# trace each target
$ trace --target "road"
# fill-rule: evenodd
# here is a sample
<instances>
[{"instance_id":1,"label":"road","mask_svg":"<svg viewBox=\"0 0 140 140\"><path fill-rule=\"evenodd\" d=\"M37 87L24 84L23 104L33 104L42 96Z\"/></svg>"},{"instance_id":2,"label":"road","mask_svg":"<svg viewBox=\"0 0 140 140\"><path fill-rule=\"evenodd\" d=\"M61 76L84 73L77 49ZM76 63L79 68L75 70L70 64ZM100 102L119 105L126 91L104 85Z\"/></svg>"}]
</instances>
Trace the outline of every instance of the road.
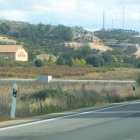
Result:
<instances>
[{"instance_id":1,"label":"road","mask_svg":"<svg viewBox=\"0 0 140 140\"><path fill-rule=\"evenodd\" d=\"M88 110L85 112L77 113L70 115L53 118L45 120L41 120L37 122L33 122L16 126L8 127L4 128L0 128L0 140L140 140L140 102L136 101L138 102L133 102L118 104L114 104L111 106L102 108L95 110Z\"/></svg>"}]
</instances>

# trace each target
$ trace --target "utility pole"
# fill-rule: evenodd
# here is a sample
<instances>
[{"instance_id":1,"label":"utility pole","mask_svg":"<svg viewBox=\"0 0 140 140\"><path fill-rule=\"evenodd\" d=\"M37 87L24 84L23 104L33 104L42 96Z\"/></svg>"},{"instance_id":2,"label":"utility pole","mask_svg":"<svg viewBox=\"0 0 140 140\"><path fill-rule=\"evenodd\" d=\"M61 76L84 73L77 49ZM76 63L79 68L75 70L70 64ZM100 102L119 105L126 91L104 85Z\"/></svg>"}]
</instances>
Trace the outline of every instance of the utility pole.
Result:
<instances>
[{"instance_id":1,"label":"utility pole","mask_svg":"<svg viewBox=\"0 0 140 140\"><path fill-rule=\"evenodd\" d=\"M114 19L112 19L112 31L114 28Z\"/></svg>"},{"instance_id":2,"label":"utility pole","mask_svg":"<svg viewBox=\"0 0 140 140\"><path fill-rule=\"evenodd\" d=\"M123 5L123 20L122 27L123 31L125 29L124 25L125 27L125 7Z\"/></svg>"},{"instance_id":3,"label":"utility pole","mask_svg":"<svg viewBox=\"0 0 140 140\"><path fill-rule=\"evenodd\" d=\"M103 12L103 26L102 30L105 30L105 9Z\"/></svg>"}]
</instances>

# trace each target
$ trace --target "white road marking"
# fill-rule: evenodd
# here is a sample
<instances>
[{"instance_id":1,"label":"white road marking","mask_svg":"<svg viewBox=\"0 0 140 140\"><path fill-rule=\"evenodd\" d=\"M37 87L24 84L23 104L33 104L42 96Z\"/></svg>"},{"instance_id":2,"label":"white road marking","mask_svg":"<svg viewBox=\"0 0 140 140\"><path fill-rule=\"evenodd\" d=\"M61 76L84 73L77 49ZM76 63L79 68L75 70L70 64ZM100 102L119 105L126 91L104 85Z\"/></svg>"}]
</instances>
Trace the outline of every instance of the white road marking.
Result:
<instances>
[{"instance_id":1,"label":"white road marking","mask_svg":"<svg viewBox=\"0 0 140 140\"><path fill-rule=\"evenodd\" d=\"M122 114L129 114L136 113L140 113L140 111L107 111L109 112L105 111L103 112L94 112L97 114L119 114L117 113Z\"/></svg>"},{"instance_id":2,"label":"white road marking","mask_svg":"<svg viewBox=\"0 0 140 140\"><path fill-rule=\"evenodd\" d=\"M136 104L140 103L140 102L131 102L129 103L119 104L114 106L108 107L103 108L91 111L84 112L73 114L60 117L53 118L49 119L41 120L33 122L23 124L12 126L1 128L0 127L0 131L2 131L12 129L26 126L30 126L31 125L43 123L57 120L71 117L82 115L93 113L101 113L98 111L103 111L111 109L120 107L129 105Z\"/></svg>"}]
</instances>

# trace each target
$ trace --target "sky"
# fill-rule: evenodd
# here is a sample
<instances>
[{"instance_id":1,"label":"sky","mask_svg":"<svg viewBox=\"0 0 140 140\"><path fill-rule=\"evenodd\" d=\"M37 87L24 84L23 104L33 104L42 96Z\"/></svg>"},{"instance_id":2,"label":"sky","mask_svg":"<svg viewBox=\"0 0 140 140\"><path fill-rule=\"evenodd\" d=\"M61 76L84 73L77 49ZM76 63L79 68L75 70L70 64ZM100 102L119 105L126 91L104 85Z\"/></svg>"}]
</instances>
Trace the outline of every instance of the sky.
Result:
<instances>
[{"instance_id":1,"label":"sky","mask_svg":"<svg viewBox=\"0 0 140 140\"><path fill-rule=\"evenodd\" d=\"M52 24L54 25L63 24L67 26L81 26L84 28L92 31L101 29L103 26L103 13L105 13L105 28L107 29L118 28L123 28L123 24L124 25L124 29L130 29L135 30L140 32L140 0L0 0L0 18L3 19L11 20L28 22L34 24L42 23L43 24Z\"/></svg>"}]
</instances>

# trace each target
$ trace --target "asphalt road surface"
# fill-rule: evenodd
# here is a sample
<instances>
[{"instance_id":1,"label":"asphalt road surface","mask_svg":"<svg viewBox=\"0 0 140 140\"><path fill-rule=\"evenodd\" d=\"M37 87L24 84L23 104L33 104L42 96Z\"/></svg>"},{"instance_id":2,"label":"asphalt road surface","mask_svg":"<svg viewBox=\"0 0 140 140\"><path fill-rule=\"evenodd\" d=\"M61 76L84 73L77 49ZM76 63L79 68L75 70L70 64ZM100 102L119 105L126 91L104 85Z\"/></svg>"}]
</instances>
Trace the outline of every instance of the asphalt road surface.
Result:
<instances>
[{"instance_id":1,"label":"asphalt road surface","mask_svg":"<svg viewBox=\"0 0 140 140\"><path fill-rule=\"evenodd\" d=\"M117 104L113 105L110 107L106 107L96 110L92 110L85 112L70 115L66 116L44 120L43 120L36 122L9 127L4 128L0 128L0 140L140 140L140 102L131 102L129 103Z\"/></svg>"}]
</instances>

